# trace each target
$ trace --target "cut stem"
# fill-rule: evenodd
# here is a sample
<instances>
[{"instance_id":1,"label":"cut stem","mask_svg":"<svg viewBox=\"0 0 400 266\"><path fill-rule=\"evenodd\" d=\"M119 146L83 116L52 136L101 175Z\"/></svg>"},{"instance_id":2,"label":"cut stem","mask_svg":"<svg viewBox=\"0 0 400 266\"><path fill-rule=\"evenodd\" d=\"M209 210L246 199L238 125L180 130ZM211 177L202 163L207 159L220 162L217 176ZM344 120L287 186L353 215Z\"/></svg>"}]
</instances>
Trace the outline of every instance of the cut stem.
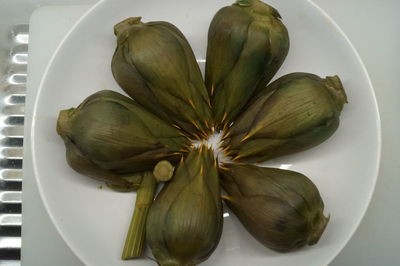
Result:
<instances>
[{"instance_id":1,"label":"cut stem","mask_svg":"<svg viewBox=\"0 0 400 266\"><path fill-rule=\"evenodd\" d=\"M154 195L156 190L157 184L156 180L151 172L145 172L143 178L142 183L137 191L137 195L136 199L134 212L131 221L126 238L124 247L122 255L122 259L125 260L137 258L142 256L145 239L145 235L146 221L149 210L154 199Z\"/></svg>"},{"instance_id":2,"label":"cut stem","mask_svg":"<svg viewBox=\"0 0 400 266\"><path fill-rule=\"evenodd\" d=\"M174 167L170 162L166 160L161 160L163 161L158 162L154 168L153 173L153 174L155 178L158 182L164 182L168 181L172 178L174 171Z\"/></svg>"}]
</instances>

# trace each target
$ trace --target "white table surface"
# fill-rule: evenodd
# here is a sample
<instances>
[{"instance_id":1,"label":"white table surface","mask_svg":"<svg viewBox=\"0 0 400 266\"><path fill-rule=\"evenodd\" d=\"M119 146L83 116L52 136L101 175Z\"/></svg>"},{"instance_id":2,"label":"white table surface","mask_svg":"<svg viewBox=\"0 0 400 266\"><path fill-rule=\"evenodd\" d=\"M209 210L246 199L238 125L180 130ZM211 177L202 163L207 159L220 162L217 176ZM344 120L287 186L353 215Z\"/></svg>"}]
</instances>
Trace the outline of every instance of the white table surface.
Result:
<instances>
[{"instance_id":1,"label":"white table surface","mask_svg":"<svg viewBox=\"0 0 400 266\"><path fill-rule=\"evenodd\" d=\"M399 196L400 180L399 176L400 162L400 141L397 140L400 135L400 126L398 102L400 98L400 38L398 13L400 9L400 0L335 0L315 0L314 2L327 12L345 32L360 54L367 68L374 86L381 114L383 143L381 164L377 186L370 206L356 233L344 249L330 265L337 266L353 266L400 265L400 254L398 242L400 236L399 221L400 217ZM30 23L30 34L28 76L28 94L26 104L24 151L23 214L22 239L22 266L78 266L83 265L64 243L52 224L42 204L32 172L32 163L29 157L29 125L31 121L30 112L33 106L34 95L46 66L53 52L68 30L74 23L90 6L47 6L39 8L32 16Z\"/></svg>"}]
</instances>

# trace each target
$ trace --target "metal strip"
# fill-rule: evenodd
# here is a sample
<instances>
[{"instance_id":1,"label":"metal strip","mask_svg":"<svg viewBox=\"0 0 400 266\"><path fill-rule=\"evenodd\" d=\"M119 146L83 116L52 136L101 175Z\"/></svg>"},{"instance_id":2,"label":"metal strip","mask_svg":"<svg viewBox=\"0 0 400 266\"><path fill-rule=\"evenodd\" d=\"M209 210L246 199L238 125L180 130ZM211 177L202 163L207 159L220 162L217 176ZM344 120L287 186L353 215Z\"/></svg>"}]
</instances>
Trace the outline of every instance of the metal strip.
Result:
<instances>
[{"instance_id":1,"label":"metal strip","mask_svg":"<svg viewBox=\"0 0 400 266\"><path fill-rule=\"evenodd\" d=\"M0 224L5 227L17 226L21 226L21 214L0 214Z\"/></svg>"},{"instance_id":2,"label":"metal strip","mask_svg":"<svg viewBox=\"0 0 400 266\"><path fill-rule=\"evenodd\" d=\"M21 195L22 184L23 134L26 89L27 73L29 30L28 24L22 24L11 27L9 37L10 47L7 68L3 77L0 77L0 266L20 266L21 234L21 206L22 202Z\"/></svg>"}]
</instances>

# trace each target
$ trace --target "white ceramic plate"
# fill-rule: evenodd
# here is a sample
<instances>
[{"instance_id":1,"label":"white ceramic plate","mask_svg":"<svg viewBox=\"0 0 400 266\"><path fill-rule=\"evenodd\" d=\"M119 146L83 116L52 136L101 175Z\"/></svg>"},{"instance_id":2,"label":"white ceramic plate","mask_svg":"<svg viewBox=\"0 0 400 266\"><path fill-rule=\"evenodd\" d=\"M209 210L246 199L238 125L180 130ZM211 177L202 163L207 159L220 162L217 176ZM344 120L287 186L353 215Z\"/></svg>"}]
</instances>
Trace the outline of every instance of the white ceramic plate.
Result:
<instances>
[{"instance_id":1,"label":"white ceramic plate","mask_svg":"<svg viewBox=\"0 0 400 266\"><path fill-rule=\"evenodd\" d=\"M46 208L58 231L77 256L87 265L156 265L150 260L121 261L120 256L133 208L135 194L116 193L106 189L99 190L97 182L79 175L69 168L65 160L65 148L55 129L56 121L59 110L78 105L85 97L99 90L112 89L121 92L113 79L110 69L111 58L115 47L115 40L112 29L113 25L126 17L141 16L145 22L153 20L166 20L178 26L188 38L202 67L204 68L207 30L212 17L220 7L231 4L231 0L170 1L152 0L106 0L100 2L85 15L68 34L54 56L41 83L34 110L32 128L32 152L35 176ZM377 176L380 152L380 122L374 93L366 71L355 49L337 25L311 1L272 0L268 2L278 9L289 31L291 42L289 55L277 76L296 71L310 72L323 76L337 74L341 77L350 101L343 110L339 129L329 140L314 149L272 161L267 165L300 171L310 177L318 186L326 205L326 213L331 214L331 220L319 243L292 253L282 254L268 250L251 237L232 215L225 217L223 236L216 251L203 265L233 266L250 265L326 265L335 257L348 241L362 219L372 195Z\"/></svg>"}]
</instances>

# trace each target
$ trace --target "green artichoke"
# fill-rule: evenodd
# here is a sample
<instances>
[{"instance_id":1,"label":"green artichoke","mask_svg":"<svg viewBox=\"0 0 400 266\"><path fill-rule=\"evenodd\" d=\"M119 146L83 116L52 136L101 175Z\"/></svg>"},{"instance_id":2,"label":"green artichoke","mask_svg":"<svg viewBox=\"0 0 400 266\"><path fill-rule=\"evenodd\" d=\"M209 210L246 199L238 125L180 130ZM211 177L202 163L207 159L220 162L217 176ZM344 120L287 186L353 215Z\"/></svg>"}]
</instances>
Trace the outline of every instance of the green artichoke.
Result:
<instances>
[{"instance_id":1,"label":"green artichoke","mask_svg":"<svg viewBox=\"0 0 400 266\"><path fill-rule=\"evenodd\" d=\"M192 138L206 138L212 127L210 101L200 70L193 52L188 42L182 33L172 24L165 22L154 22L142 23L139 18L129 18L119 23L113 28L117 39L117 46L112 61L112 72L116 81L126 93L141 105L164 120L183 130Z\"/></svg>"},{"instance_id":2,"label":"green artichoke","mask_svg":"<svg viewBox=\"0 0 400 266\"><path fill-rule=\"evenodd\" d=\"M271 168L265 168L252 165L240 164L226 164L221 171L221 185L229 196L224 197L228 206L239 219L246 229L259 241L266 246L274 250L284 252L299 248L307 244L312 245L318 242L329 220L323 213L324 205L317 188L306 176L293 171Z\"/></svg>"},{"instance_id":3,"label":"green artichoke","mask_svg":"<svg viewBox=\"0 0 400 266\"><path fill-rule=\"evenodd\" d=\"M191 266L196 265L207 259L215 249L219 241L222 231L223 220L222 211L222 206L218 176L217 161L214 159L212 150L202 147L190 152L185 160L181 162L175 171L172 180L164 186L154 202L150 210L147 221L147 241L159 265L164 266Z\"/></svg>"},{"instance_id":4,"label":"green artichoke","mask_svg":"<svg viewBox=\"0 0 400 266\"><path fill-rule=\"evenodd\" d=\"M289 46L289 38L287 30L281 21L278 11L272 7L258 0L239 0L235 4L220 9L214 17L209 28L205 76L206 86L212 98L212 103L216 128L221 129L230 124L241 112L243 108L252 96L260 90L264 89L266 84L271 80L282 64L288 52Z\"/></svg>"},{"instance_id":5,"label":"green artichoke","mask_svg":"<svg viewBox=\"0 0 400 266\"><path fill-rule=\"evenodd\" d=\"M249 162L261 162L273 158L305 150L322 143L334 133L338 127L340 113L347 98L339 77L335 76L323 79L315 75L306 73L292 73L278 79L272 83L256 97L249 107L236 121L226 133L223 145L227 151L227 154L235 160Z\"/></svg>"},{"instance_id":6,"label":"green artichoke","mask_svg":"<svg viewBox=\"0 0 400 266\"><path fill-rule=\"evenodd\" d=\"M61 111L57 123L57 131L65 143L67 151L67 161L74 170L85 175L122 187L132 183L124 179L119 175L141 172L153 169L157 162L161 160L168 160L172 162L178 162L180 158L180 152L191 142L185 137L180 135L179 130L167 124L157 117L150 113L130 99L118 93L111 91L100 91L90 96L76 108Z\"/></svg>"}]
</instances>

